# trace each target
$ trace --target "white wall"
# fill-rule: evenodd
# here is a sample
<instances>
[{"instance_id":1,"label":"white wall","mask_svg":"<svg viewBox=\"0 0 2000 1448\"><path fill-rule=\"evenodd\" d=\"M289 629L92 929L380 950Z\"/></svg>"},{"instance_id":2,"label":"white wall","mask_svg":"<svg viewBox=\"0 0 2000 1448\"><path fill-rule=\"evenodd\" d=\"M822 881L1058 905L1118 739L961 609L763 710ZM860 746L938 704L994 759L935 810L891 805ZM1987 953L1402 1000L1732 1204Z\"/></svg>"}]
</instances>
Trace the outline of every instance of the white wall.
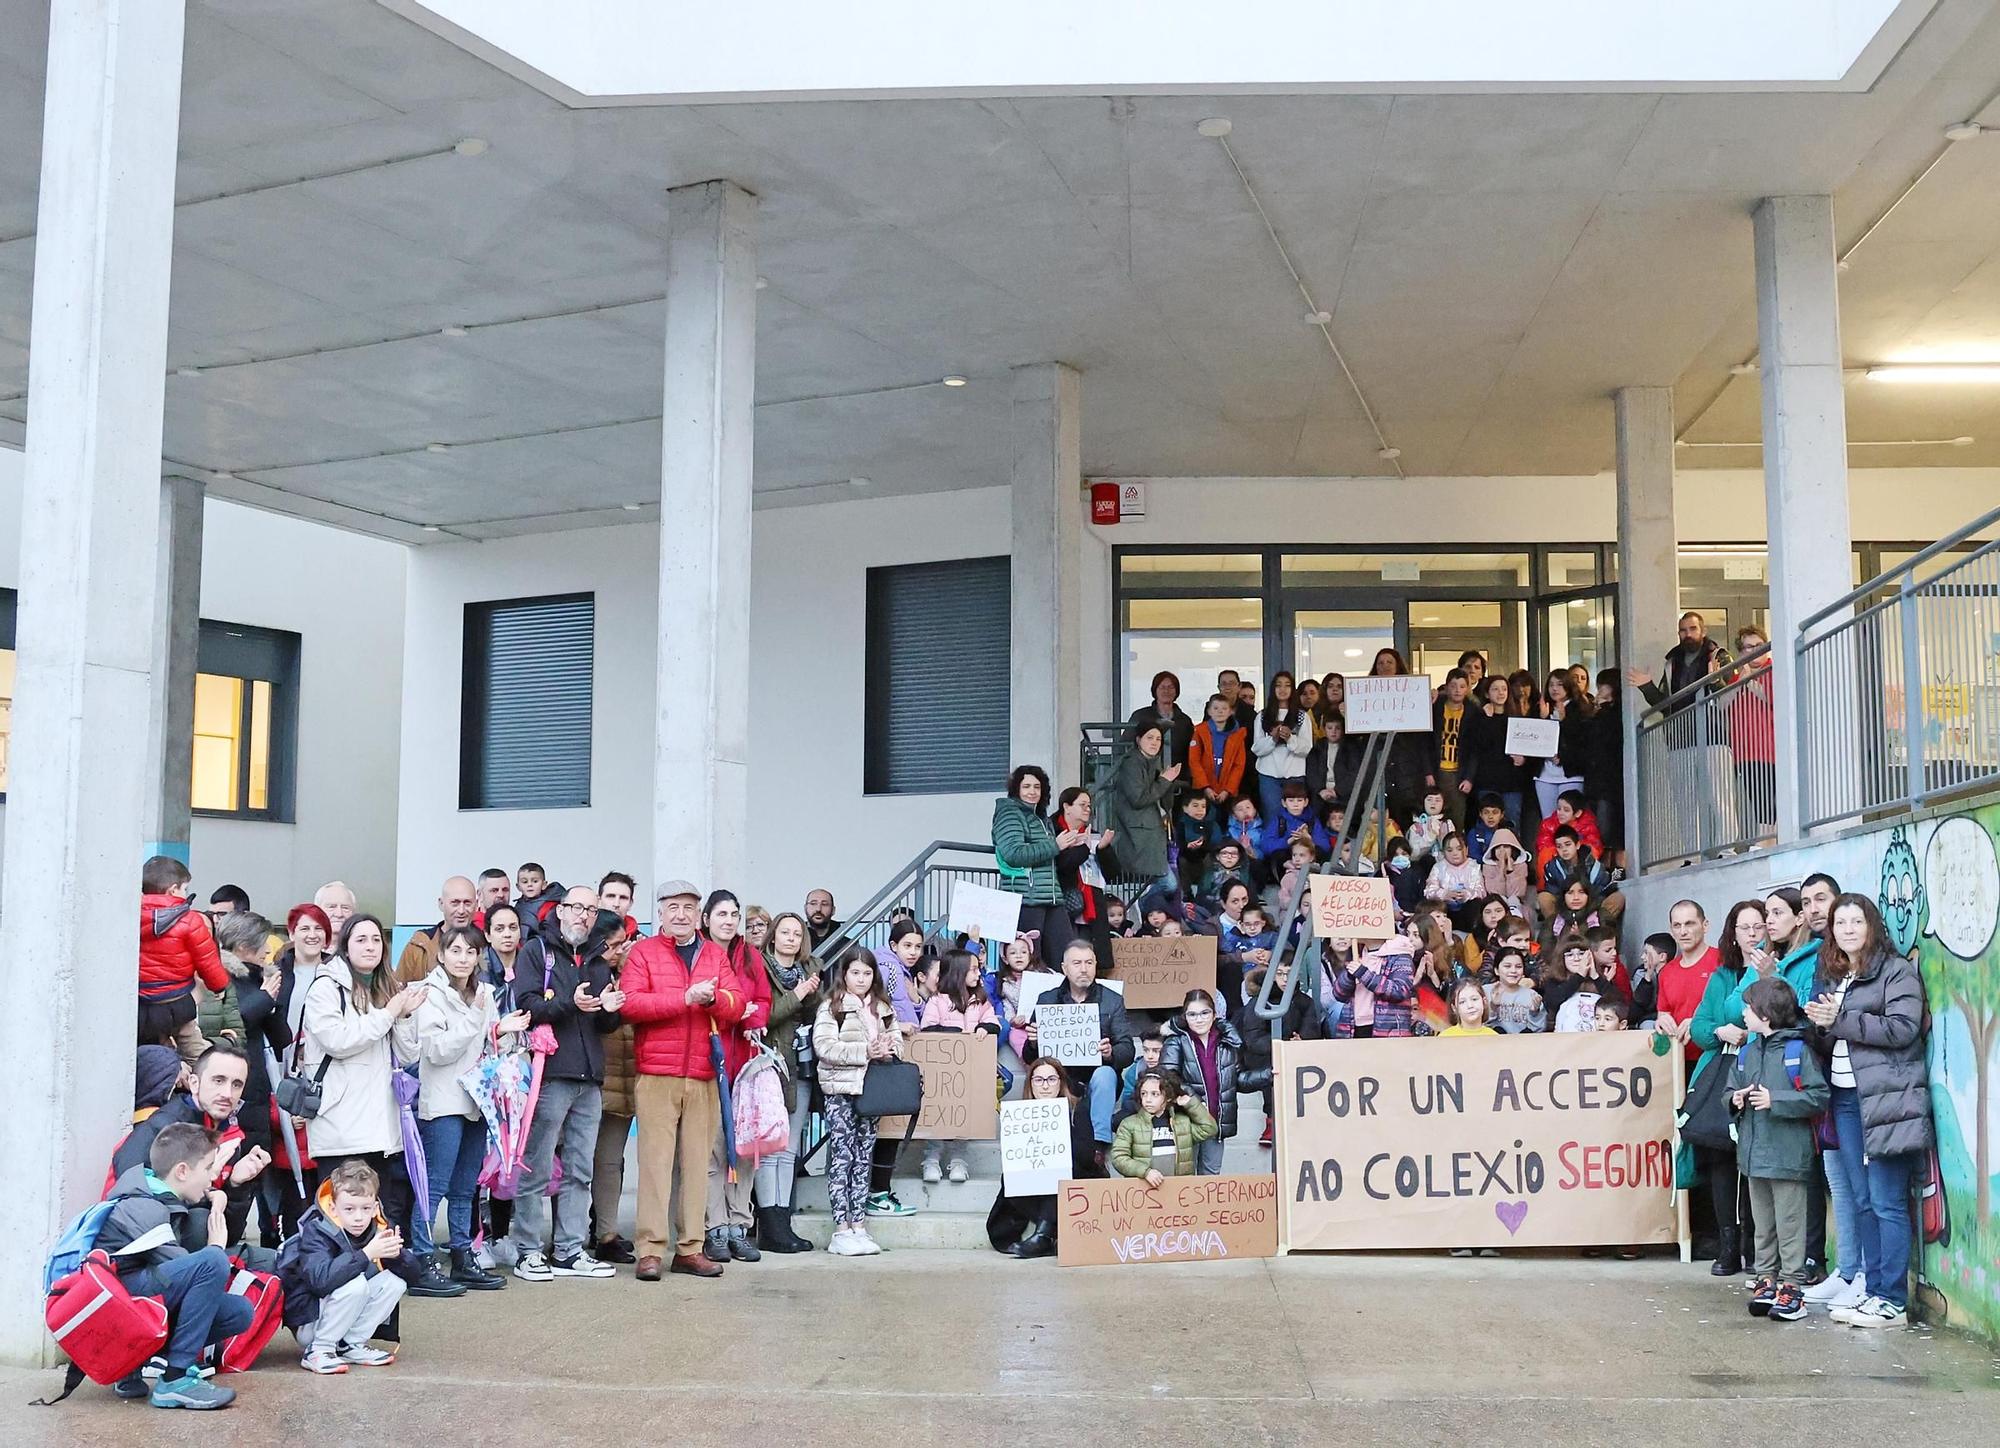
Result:
<instances>
[{"instance_id":1,"label":"white wall","mask_svg":"<svg viewBox=\"0 0 2000 1448\"><path fill-rule=\"evenodd\" d=\"M613 867L639 875L649 905L650 822L657 530L645 524L474 545L437 545L412 552L406 655L412 692L404 712L398 918L406 924L433 919L439 882L449 874L537 859L563 882L593 881ZM844 906L857 904L934 837L985 840L995 788L969 795L866 797L862 796L864 574L869 567L1005 553L1011 545L1006 491L990 489L758 511L753 530L750 878L730 884L746 898L776 908L799 905L808 889L824 884ZM461 811L456 807L463 608L468 601L594 590L597 626L591 808L570 810ZM440 680L431 698L418 701L414 680Z\"/></svg>"},{"instance_id":2,"label":"white wall","mask_svg":"<svg viewBox=\"0 0 2000 1448\"><path fill-rule=\"evenodd\" d=\"M201 613L203 618L297 632L302 636L295 822L283 824L196 818L192 826L191 859L201 893L225 881L243 885L259 909L281 913L336 875L352 883L365 908L387 909L395 880L397 756L400 730L405 549L398 545L213 499L205 505ZM0 586L18 583L23 454L0 447ZM4 839L4 805L0 805L0 839Z\"/></svg>"}]
</instances>

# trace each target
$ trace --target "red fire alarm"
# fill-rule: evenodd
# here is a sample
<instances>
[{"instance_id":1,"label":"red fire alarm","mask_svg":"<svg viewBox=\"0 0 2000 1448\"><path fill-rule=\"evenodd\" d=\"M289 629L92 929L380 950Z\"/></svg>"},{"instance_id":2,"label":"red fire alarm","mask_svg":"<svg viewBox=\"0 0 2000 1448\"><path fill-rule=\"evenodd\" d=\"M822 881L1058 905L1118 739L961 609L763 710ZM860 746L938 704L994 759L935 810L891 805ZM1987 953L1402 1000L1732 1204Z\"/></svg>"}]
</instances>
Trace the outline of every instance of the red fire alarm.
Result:
<instances>
[{"instance_id":1,"label":"red fire alarm","mask_svg":"<svg viewBox=\"0 0 2000 1448\"><path fill-rule=\"evenodd\" d=\"M1119 485L1113 482L1095 482L1090 485L1091 521L1098 525L1115 525L1119 520L1121 507Z\"/></svg>"}]
</instances>

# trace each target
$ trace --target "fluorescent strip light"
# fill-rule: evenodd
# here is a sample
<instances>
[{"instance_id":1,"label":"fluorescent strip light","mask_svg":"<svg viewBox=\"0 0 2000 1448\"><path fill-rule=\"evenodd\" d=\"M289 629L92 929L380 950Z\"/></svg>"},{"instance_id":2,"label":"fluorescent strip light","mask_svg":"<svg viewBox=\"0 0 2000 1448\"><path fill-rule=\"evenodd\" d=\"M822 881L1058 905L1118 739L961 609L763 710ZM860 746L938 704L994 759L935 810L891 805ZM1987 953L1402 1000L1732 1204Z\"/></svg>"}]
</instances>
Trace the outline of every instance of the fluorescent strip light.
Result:
<instances>
[{"instance_id":1,"label":"fluorescent strip light","mask_svg":"<svg viewBox=\"0 0 2000 1448\"><path fill-rule=\"evenodd\" d=\"M1867 380L1881 382L1925 384L2000 384L2000 363L1987 364L1893 364L1867 368L1866 375Z\"/></svg>"}]
</instances>

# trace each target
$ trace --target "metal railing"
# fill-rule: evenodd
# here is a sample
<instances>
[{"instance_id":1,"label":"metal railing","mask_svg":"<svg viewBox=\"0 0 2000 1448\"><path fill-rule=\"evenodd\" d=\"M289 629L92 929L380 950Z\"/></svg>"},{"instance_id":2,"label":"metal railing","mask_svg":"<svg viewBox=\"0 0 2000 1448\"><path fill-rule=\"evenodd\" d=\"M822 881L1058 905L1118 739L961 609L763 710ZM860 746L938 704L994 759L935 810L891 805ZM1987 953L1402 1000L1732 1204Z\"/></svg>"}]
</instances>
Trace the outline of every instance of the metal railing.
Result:
<instances>
[{"instance_id":1,"label":"metal railing","mask_svg":"<svg viewBox=\"0 0 2000 1448\"><path fill-rule=\"evenodd\" d=\"M1077 781L1095 797L1108 787L1119 761L1132 746L1126 736L1129 726L1119 721L1082 723L1079 745Z\"/></svg>"},{"instance_id":2,"label":"metal railing","mask_svg":"<svg viewBox=\"0 0 2000 1448\"><path fill-rule=\"evenodd\" d=\"M1775 840L1777 759L1771 648L1767 644L1666 695L1637 724L1642 815L1638 837L1641 867L1651 869L1737 852Z\"/></svg>"},{"instance_id":3,"label":"metal railing","mask_svg":"<svg viewBox=\"0 0 2000 1448\"><path fill-rule=\"evenodd\" d=\"M1955 552L1977 534L2000 524L1999 507L1804 620L1794 646L1800 701L1797 747L1803 828L1924 804L1940 796L2000 781L2000 540Z\"/></svg>"}]
</instances>

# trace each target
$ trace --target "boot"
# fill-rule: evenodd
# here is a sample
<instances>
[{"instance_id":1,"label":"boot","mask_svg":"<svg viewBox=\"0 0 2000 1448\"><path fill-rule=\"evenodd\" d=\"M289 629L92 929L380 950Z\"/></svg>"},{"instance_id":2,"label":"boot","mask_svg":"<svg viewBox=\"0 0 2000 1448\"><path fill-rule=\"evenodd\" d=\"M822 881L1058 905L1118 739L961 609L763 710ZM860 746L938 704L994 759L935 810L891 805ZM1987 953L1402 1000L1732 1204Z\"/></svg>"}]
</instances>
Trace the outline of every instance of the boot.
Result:
<instances>
[{"instance_id":1,"label":"boot","mask_svg":"<svg viewBox=\"0 0 2000 1448\"><path fill-rule=\"evenodd\" d=\"M1721 1277L1731 1276L1743 1270L1740 1252L1741 1235L1739 1227L1727 1227L1720 1232L1720 1247L1710 1270L1712 1276Z\"/></svg>"},{"instance_id":2,"label":"boot","mask_svg":"<svg viewBox=\"0 0 2000 1448\"><path fill-rule=\"evenodd\" d=\"M1057 1245L1054 1234L1045 1223L1037 1221L1024 1237L1004 1250L1007 1254L1022 1259L1040 1258L1055 1254Z\"/></svg>"},{"instance_id":3,"label":"boot","mask_svg":"<svg viewBox=\"0 0 2000 1448\"><path fill-rule=\"evenodd\" d=\"M759 1207L755 1211L757 1241L762 1250L769 1253L790 1254L799 1250L791 1244L796 1240L791 1233L788 1220L789 1212L786 1207Z\"/></svg>"},{"instance_id":4,"label":"boot","mask_svg":"<svg viewBox=\"0 0 2000 1448\"><path fill-rule=\"evenodd\" d=\"M734 1260L744 1262L756 1262L761 1260L761 1252L749 1236L746 1228L732 1225L728 1230L728 1253Z\"/></svg>"},{"instance_id":5,"label":"boot","mask_svg":"<svg viewBox=\"0 0 2000 1448\"><path fill-rule=\"evenodd\" d=\"M809 1253L815 1250L813 1243L798 1233L793 1225L794 1206L788 1203L773 1209L776 1223L787 1245L785 1249L792 1253Z\"/></svg>"},{"instance_id":6,"label":"boot","mask_svg":"<svg viewBox=\"0 0 2000 1448\"><path fill-rule=\"evenodd\" d=\"M439 1267L435 1257L421 1261L408 1286L408 1295L415 1297L442 1298L452 1298L464 1296L468 1287L446 1275Z\"/></svg>"},{"instance_id":7,"label":"boot","mask_svg":"<svg viewBox=\"0 0 2000 1448\"><path fill-rule=\"evenodd\" d=\"M483 1291L505 1289L505 1279L480 1267L470 1251L454 1249L451 1253L452 1267L451 1280L473 1290Z\"/></svg>"}]
</instances>

